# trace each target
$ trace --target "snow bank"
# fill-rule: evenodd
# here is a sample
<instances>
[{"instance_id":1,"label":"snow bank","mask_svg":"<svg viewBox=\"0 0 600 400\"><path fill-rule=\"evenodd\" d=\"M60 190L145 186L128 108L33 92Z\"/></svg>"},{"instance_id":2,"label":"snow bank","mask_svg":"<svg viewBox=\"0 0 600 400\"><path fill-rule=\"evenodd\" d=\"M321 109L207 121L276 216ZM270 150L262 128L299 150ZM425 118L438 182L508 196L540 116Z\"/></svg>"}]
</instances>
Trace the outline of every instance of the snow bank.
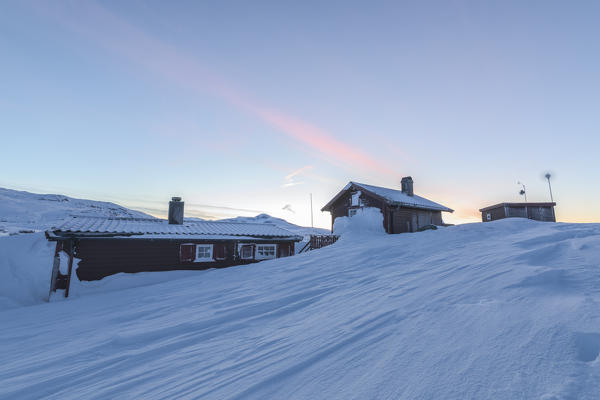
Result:
<instances>
[{"instance_id":1,"label":"snow bank","mask_svg":"<svg viewBox=\"0 0 600 400\"><path fill-rule=\"evenodd\" d=\"M126 290L87 295L65 301L0 311L0 398L15 399L147 398L258 399L597 399L600 388L600 224L560 224L514 219L487 223L470 224L412 234L366 236L362 241L346 241L301 255L232 268L207 270L181 279Z\"/></svg>"},{"instance_id":2,"label":"snow bank","mask_svg":"<svg viewBox=\"0 0 600 400\"><path fill-rule=\"evenodd\" d=\"M5 237L0 237L0 310L20 306L36 304L47 301L54 254L54 244L48 242L43 233L31 233Z\"/></svg>"},{"instance_id":3,"label":"snow bank","mask_svg":"<svg viewBox=\"0 0 600 400\"><path fill-rule=\"evenodd\" d=\"M351 217L339 217L335 219L333 230L335 235L339 235L343 238L354 238L366 236L381 235L386 234L383 225L383 216L381 212L378 208L369 207L365 207L361 209L358 209L356 214Z\"/></svg>"},{"instance_id":4,"label":"snow bank","mask_svg":"<svg viewBox=\"0 0 600 400\"><path fill-rule=\"evenodd\" d=\"M141 287L147 287L173 280L181 279L196 276L203 271L165 271L163 272L122 273L109 276L97 281L80 281L75 273L73 273L69 295L70 299L79 297L111 292ZM53 297L53 301L60 300L64 300L63 293L58 293Z\"/></svg>"}]
</instances>

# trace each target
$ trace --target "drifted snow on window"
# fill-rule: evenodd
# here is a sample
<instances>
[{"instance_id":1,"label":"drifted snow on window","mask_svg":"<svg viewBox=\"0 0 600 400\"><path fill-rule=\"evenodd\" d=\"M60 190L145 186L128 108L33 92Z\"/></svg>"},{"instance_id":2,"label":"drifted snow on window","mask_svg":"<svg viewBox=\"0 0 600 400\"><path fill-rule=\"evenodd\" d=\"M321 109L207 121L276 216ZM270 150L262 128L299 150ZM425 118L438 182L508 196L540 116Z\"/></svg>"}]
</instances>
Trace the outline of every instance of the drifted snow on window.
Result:
<instances>
[{"instance_id":1,"label":"drifted snow on window","mask_svg":"<svg viewBox=\"0 0 600 400\"><path fill-rule=\"evenodd\" d=\"M381 234L386 234L383 225L383 216L380 210L374 207L363 207L356 210L355 214L351 217L337 217L335 220L333 230L335 235L341 235L342 237Z\"/></svg>"},{"instance_id":2,"label":"drifted snow on window","mask_svg":"<svg viewBox=\"0 0 600 400\"><path fill-rule=\"evenodd\" d=\"M360 198L361 194L361 191L357 191L357 192L352 193L351 202L351 206L362 206Z\"/></svg>"}]
</instances>

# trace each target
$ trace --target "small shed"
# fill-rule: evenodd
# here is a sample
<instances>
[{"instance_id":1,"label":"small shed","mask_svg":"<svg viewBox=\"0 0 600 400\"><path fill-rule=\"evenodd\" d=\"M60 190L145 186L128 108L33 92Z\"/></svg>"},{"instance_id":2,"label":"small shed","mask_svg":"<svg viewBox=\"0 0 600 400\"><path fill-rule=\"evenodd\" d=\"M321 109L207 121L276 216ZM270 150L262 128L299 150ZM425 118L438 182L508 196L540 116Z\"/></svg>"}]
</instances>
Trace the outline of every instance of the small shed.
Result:
<instances>
[{"instance_id":1,"label":"small shed","mask_svg":"<svg viewBox=\"0 0 600 400\"><path fill-rule=\"evenodd\" d=\"M413 189L413 181L411 177L404 177L401 182L401 190L369 185L351 181L330 201L323 207L321 211L330 211L332 219L332 230L336 218L344 216L354 216L358 210L364 207L374 207L379 208L383 216L383 223L385 231L391 234L407 232L414 232L432 225L443 225L442 212L453 212L453 210L445 206L414 194Z\"/></svg>"},{"instance_id":2,"label":"small shed","mask_svg":"<svg viewBox=\"0 0 600 400\"><path fill-rule=\"evenodd\" d=\"M505 218L526 218L539 221L552 222L556 222L554 207L556 206L556 202L515 203L505 202L480 209L482 216L482 222L488 222Z\"/></svg>"}]
</instances>

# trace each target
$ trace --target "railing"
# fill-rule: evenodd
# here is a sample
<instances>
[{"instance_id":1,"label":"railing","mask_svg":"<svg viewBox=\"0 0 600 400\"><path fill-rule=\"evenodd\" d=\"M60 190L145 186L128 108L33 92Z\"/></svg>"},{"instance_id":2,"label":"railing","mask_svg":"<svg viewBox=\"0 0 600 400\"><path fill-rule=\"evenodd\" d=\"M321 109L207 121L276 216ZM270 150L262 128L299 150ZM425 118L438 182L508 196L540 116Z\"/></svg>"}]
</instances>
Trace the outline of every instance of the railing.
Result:
<instances>
[{"instance_id":1,"label":"railing","mask_svg":"<svg viewBox=\"0 0 600 400\"><path fill-rule=\"evenodd\" d=\"M328 246L334 243L338 240L339 236L333 235L310 235L310 239L302 249L297 253L300 253L312 250L318 249L323 247Z\"/></svg>"}]
</instances>

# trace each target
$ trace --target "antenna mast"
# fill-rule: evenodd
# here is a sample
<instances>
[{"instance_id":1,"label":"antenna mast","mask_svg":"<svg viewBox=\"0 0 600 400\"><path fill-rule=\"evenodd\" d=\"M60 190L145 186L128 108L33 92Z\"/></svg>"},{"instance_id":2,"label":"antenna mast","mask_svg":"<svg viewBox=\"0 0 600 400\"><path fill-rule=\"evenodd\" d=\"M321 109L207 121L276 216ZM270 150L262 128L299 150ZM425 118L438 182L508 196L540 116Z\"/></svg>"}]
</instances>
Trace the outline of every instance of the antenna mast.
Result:
<instances>
[{"instance_id":1,"label":"antenna mast","mask_svg":"<svg viewBox=\"0 0 600 400\"><path fill-rule=\"evenodd\" d=\"M310 193L310 203L311 219L311 229L315 230L314 229L313 218L313 206L312 197L312 193Z\"/></svg>"},{"instance_id":2,"label":"antenna mast","mask_svg":"<svg viewBox=\"0 0 600 400\"><path fill-rule=\"evenodd\" d=\"M545 176L548 182L549 189L551 200L551 202L555 202L553 200L553 196L552 192L551 185L550 181L551 175L550 173L546 173Z\"/></svg>"},{"instance_id":3,"label":"antenna mast","mask_svg":"<svg viewBox=\"0 0 600 400\"><path fill-rule=\"evenodd\" d=\"M522 188L519 193L520 195L524 195L525 199L526 204L527 203L527 199L526 188L524 184L519 181L518 180L517 184L522 186Z\"/></svg>"}]
</instances>

